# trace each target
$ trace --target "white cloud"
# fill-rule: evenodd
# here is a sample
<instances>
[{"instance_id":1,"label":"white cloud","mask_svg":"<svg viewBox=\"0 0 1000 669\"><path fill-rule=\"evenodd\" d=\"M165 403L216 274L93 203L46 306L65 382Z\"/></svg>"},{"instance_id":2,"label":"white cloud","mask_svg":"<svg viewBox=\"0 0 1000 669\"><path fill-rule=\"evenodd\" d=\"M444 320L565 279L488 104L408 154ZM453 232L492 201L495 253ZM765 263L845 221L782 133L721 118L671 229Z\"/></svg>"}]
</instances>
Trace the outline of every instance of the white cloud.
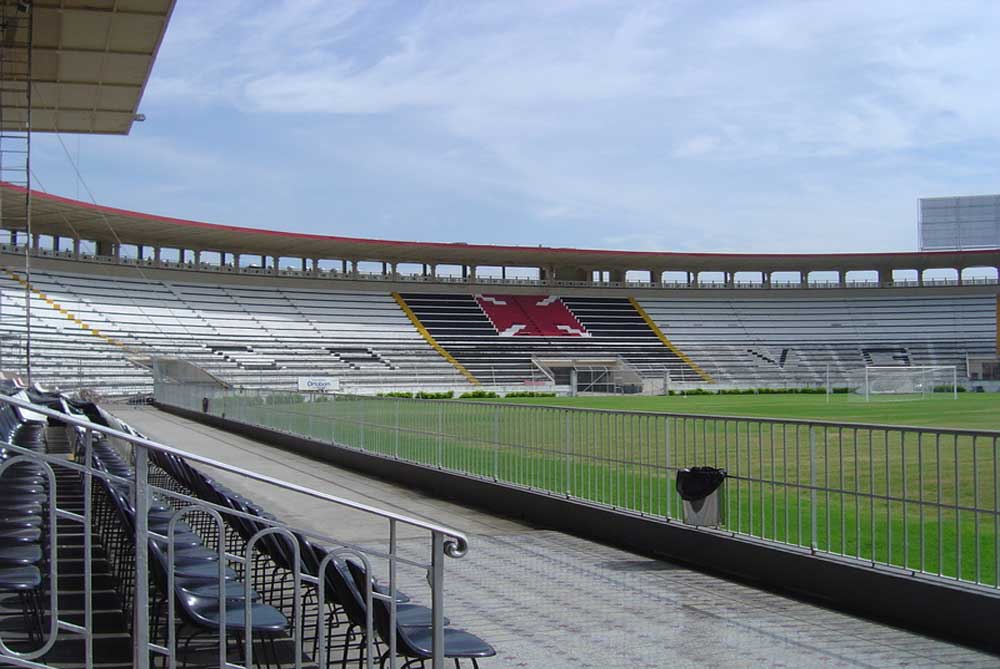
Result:
<instances>
[{"instance_id":1,"label":"white cloud","mask_svg":"<svg viewBox=\"0 0 1000 669\"><path fill-rule=\"evenodd\" d=\"M227 114L239 117L231 126L278 137L255 154L256 138L247 136L245 153L227 156L227 165L257 160L296 172L281 188L321 192L319 166L350 171L366 185L351 196L357 220L401 221L397 236L452 235L434 219L419 220L401 210L437 212L460 200L469 240L497 236L493 221L517 211L544 241L587 246L664 244L663 248L809 250L911 247L915 197L954 188L967 193L990 187L1000 141L1000 97L992 94L1000 71L1000 4L986 1L942 4L787 2L722 5L684 0L669 3L604 1L428 3L290 1L252 5L220 0L178 6L144 103L162 116L193 113L225 130ZM180 141L176 157L164 146L136 146L173 164L192 148ZM290 147L278 160L268 152L284 141ZM423 192L404 202L401 191ZM384 211L396 199L401 211Z\"/></svg>"}]
</instances>

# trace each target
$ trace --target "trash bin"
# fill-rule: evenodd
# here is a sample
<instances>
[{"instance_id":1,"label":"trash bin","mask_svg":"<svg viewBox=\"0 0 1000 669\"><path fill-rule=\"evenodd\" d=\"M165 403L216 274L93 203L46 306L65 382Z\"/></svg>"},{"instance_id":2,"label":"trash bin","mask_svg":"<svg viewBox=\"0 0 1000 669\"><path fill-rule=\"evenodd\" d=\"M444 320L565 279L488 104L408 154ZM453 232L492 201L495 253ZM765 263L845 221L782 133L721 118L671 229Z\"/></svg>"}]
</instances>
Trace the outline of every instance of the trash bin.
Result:
<instances>
[{"instance_id":1,"label":"trash bin","mask_svg":"<svg viewBox=\"0 0 1000 669\"><path fill-rule=\"evenodd\" d=\"M726 470L713 467L695 467L681 469L677 472L676 488L682 500L683 512L683 519L686 524L698 526L718 526L722 520L721 487L727 475Z\"/></svg>"}]
</instances>

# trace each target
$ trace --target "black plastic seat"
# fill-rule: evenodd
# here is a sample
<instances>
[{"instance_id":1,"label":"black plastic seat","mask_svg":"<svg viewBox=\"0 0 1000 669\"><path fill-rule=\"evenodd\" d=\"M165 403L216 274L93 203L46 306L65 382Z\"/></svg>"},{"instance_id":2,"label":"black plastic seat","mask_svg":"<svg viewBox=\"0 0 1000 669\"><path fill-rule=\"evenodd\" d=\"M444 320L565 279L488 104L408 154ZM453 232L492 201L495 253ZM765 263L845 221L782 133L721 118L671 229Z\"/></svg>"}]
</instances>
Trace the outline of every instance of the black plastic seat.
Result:
<instances>
[{"instance_id":1,"label":"black plastic seat","mask_svg":"<svg viewBox=\"0 0 1000 669\"><path fill-rule=\"evenodd\" d=\"M496 656L496 650L488 643L474 634L456 628L444 628L444 656L449 659L470 659L474 667L478 667L478 659ZM417 628L400 626L397 631L397 654L412 660L428 660L432 658L433 636L433 629L429 627L421 627ZM385 666L389 658L385 654L381 660L381 666ZM407 662L404 667L412 666L412 662ZM378 604L385 605L384 601Z\"/></svg>"},{"instance_id":2,"label":"black plastic seat","mask_svg":"<svg viewBox=\"0 0 1000 669\"><path fill-rule=\"evenodd\" d=\"M403 607L397 606L396 649L398 654L411 660L403 666L412 666L414 661L422 662L432 657L433 629L429 623L419 626L403 624L399 619L399 609ZM474 634L458 629L445 627L443 631L444 635L444 657L458 661L460 659L470 659L474 667L478 667L477 659L494 656L496 652L492 646ZM381 598L373 598L372 616L376 631L384 643L388 644L392 635L390 603ZM362 564L348 560L347 565L352 580L358 591L366 588L370 578ZM383 667L388 660L389 655L387 650L379 660ZM445 619L444 625L451 624ZM429 615L432 610L425 609Z\"/></svg>"},{"instance_id":3,"label":"black plastic seat","mask_svg":"<svg viewBox=\"0 0 1000 669\"><path fill-rule=\"evenodd\" d=\"M35 565L42 561L43 557L43 552L41 546L36 543L19 544L0 546L0 565Z\"/></svg>"},{"instance_id":4,"label":"black plastic seat","mask_svg":"<svg viewBox=\"0 0 1000 669\"><path fill-rule=\"evenodd\" d=\"M19 566L17 567L4 567L0 568L0 592L21 592L34 590L40 587L42 581L41 573L37 567L33 566Z\"/></svg>"},{"instance_id":5,"label":"black plastic seat","mask_svg":"<svg viewBox=\"0 0 1000 669\"><path fill-rule=\"evenodd\" d=\"M42 530L38 527L28 527L24 528L0 528L0 545L6 545L22 543L36 543L40 541L42 537Z\"/></svg>"}]
</instances>

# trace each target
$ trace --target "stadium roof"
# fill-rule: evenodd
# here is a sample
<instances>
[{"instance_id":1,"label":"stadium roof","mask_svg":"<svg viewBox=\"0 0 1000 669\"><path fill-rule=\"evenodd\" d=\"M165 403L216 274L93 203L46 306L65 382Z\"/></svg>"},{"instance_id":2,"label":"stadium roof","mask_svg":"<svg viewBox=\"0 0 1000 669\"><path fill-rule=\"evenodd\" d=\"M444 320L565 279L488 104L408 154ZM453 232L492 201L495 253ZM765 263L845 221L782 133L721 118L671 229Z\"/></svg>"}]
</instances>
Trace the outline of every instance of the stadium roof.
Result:
<instances>
[{"instance_id":1,"label":"stadium roof","mask_svg":"<svg viewBox=\"0 0 1000 669\"><path fill-rule=\"evenodd\" d=\"M32 130L44 132L111 134L128 134L137 115L139 104L174 6L173 0L1 0L7 20L2 33L3 44L6 49L2 101L3 130L24 130L26 121L28 68L27 59L29 12L33 13L31 34Z\"/></svg>"},{"instance_id":2,"label":"stadium roof","mask_svg":"<svg viewBox=\"0 0 1000 669\"><path fill-rule=\"evenodd\" d=\"M630 251L382 240L276 231L206 223L141 213L97 205L34 191L32 195L32 228L40 234L147 246L299 258L319 258L518 267L572 266L605 269L634 269L724 271L870 270L884 268L924 269L950 267L1000 266L1000 250L925 252L818 254L755 254ZM0 184L0 191L24 193L24 188ZM10 201L17 198L3 198L4 218Z\"/></svg>"}]
</instances>

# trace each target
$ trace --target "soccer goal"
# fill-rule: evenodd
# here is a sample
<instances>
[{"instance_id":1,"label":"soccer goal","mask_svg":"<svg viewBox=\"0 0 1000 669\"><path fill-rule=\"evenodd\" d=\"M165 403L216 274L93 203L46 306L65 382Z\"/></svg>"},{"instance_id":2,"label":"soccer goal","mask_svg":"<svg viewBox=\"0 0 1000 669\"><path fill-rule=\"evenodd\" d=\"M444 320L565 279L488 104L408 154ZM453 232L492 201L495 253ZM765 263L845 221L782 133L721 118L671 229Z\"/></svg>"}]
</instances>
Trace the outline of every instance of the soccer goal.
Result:
<instances>
[{"instance_id":1,"label":"soccer goal","mask_svg":"<svg viewBox=\"0 0 1000 669\"><path fill-rule=\"evenodd\" d=\"M877 401L903 401L935 398L948 399L957 399L957 368L953 366L871 366L855 370L849 376L852 397L866 402Z\"/></svg>"}]
</instances>

